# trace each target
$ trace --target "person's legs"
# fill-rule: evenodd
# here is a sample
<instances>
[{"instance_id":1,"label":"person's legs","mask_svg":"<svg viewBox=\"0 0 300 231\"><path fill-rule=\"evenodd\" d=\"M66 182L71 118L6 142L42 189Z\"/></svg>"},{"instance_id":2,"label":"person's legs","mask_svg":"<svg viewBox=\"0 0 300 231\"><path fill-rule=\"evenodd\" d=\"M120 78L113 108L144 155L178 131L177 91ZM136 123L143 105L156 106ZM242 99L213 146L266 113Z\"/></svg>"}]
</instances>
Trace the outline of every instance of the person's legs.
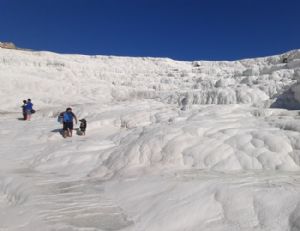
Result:
<instances>
[{"instance_id":1,"label":"person's legs","mask_svg":"<svg viewBox=\"0 0 300 231\"><path fill-rule=\"evenodd\" d=\"M32 111L28 110L26 112L26 120L30 120L31 118L31 112Z\"/></svg>"},{"instance_id":2,"label":"person's legs","mask_svg":"<svg viewBox=\"0 0 300 231\"><path fill-rule=\"evenodd\" d=\"M65 133L63 134L67 134L64 136L67 136L72 137L73 123L71 122L64 122L64 127Z\"/></svg>"},{"instance_id":3,"label":"person's legs","mask_svg":"<svg viewBox=\"0 0 300 231\"><path fill-rule=\"evenodd\" d=\"M69 129L69 136L72 137L73 123L74 122L70 122L68 127Z\"/></svg>"},{"instance_id":4,"label":"person's legs","mask_svg":"<svg viewBox=\"0 0 300 231\"><path fill-rule=\"evenodd\" d=\"M63 122L63 136L65 139L68 135L68 132L67 123L65 122Z\"/></svg>"}]
</instances>

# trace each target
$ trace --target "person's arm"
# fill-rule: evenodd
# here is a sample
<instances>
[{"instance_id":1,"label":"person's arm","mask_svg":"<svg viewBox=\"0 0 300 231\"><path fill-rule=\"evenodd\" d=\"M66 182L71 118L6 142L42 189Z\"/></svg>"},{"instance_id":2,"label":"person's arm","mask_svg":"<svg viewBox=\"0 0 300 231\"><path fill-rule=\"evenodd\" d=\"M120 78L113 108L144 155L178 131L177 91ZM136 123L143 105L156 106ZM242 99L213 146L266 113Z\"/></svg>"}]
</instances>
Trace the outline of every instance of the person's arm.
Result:
<instances>
[{"instance_id":1,"label":"person's arm","mask_svg":"<svg viewBox=\"0 0 300 231\"><path fill-rule=\"evenodd\" d=\"M76 115L72 112L74 118L77 125L77 119Z\"/></svg>"}]
</instances>

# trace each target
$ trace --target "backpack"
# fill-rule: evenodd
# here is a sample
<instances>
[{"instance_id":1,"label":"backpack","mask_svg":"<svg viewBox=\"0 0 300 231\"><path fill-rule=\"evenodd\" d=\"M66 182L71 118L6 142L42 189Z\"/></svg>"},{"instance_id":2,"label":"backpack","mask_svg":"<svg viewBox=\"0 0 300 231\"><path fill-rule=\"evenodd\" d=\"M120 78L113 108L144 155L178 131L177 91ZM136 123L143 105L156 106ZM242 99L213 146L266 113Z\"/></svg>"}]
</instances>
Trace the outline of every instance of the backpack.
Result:
<instances>
[{"instance_id":1,"label":"backpack","mask_svg":"<svg viewBox=\"0 0 300 231\"><path fill-rule=\"evenodd\" d=\"M65 112L61 112L58 116L57 121L62 124L63 123L64 113Z\"/></svg>"}]
</instances>

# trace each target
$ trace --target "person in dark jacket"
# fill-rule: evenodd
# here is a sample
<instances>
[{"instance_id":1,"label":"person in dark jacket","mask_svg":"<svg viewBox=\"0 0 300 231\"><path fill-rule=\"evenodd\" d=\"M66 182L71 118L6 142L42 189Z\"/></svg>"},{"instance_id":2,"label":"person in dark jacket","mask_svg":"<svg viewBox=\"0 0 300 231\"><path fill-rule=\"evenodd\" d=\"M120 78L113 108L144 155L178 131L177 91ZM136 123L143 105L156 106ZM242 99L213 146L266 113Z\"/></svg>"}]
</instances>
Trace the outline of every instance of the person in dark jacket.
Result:
<instances>
[{"instance_id":1,"label":"person in dark jacket","mask_svg":"<svg viewBox=\"0 0 300 231\"><path fill-rule=\"evenodd\" d=\"M25 100L23 100L23 105L21 106L23 115L23 119L26 120L27 118L26 109L26 105L27 101Z\"/></svg>"}]
</instances>

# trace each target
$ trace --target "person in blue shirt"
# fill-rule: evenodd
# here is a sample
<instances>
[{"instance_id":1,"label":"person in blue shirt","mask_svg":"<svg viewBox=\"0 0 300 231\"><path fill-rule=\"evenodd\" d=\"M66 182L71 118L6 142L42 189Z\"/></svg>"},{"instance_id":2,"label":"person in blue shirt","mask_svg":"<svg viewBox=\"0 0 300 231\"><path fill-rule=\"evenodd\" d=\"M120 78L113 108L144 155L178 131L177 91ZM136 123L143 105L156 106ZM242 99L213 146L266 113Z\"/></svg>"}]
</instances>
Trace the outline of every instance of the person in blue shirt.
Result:
<instances>
[{"instance_id":1,"label":"person in blue shirt","mask_svg":"<svg viewBox=\"0 0 300 231\"><path fill-rule=\"evenodd\" d=\"M28 99L26 104L25 106L26 116L26 120L30 120L31 118L32 111L33 109L33 105L31 101L31 99Z\"/></svg>"},{"instance_id":2,"label":"person in blue shirt","mask_svg":"<svg viewBox=\"0 0 300 231\"><path fill-rule=\"evenodd\" d=\"M73 113L71 108L67 108L63 115L63 128L64 134L63 132L63 137L66 138L67 136L72 137L73 123L74 118L77 125L77 118L75 114Z\"/></svg>"}]
</instances>

